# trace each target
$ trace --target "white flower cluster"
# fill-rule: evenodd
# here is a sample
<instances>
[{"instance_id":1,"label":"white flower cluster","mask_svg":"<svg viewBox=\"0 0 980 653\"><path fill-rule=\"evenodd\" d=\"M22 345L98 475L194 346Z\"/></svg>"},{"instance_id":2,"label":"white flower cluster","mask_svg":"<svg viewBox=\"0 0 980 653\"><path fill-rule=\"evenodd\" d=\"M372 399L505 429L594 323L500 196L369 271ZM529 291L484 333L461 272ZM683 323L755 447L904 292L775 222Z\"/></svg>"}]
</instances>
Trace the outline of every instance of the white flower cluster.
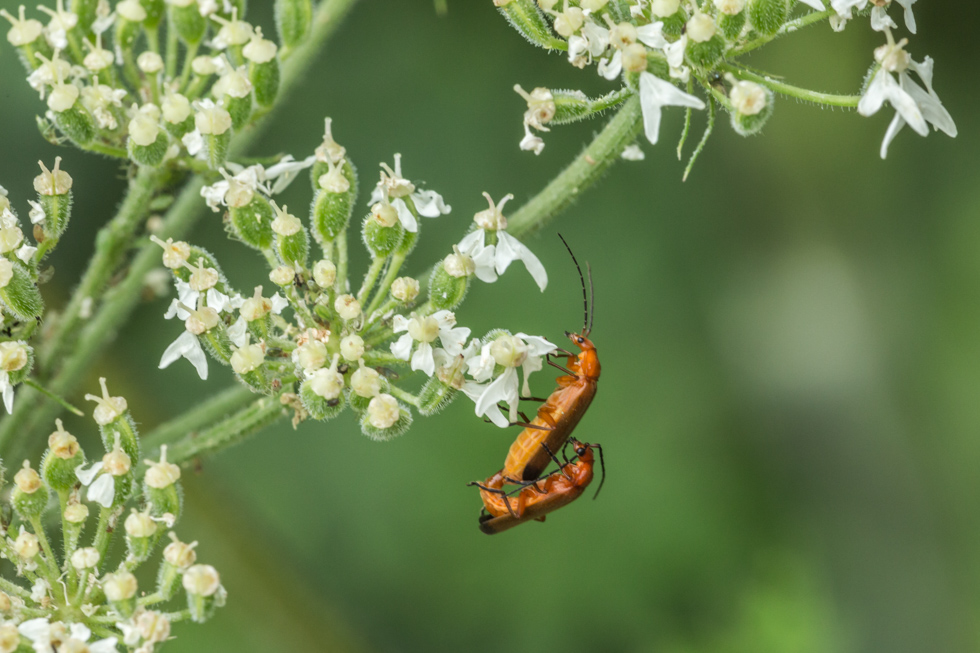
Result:
<instances>
[{"instance_id":1,"label":"white flower cluster","mask_svg":"<svg viewBox=\"0 0 980 653\"><path fill-rule=\"evenodd\" d=\"M87 395L96 405L93 415L108 449L99 461L86 465L86 452L58 419L39 469L34 469L27 460L14 476L10 499L13 521L5 521L0 536L0 555L13 564L17 578L5 579L0 596L0 652L32 650L38 653L63 653L67 651L117 652L120 646L137 653L151 653L170 637L171 624L184 620L205 621L226 599L217 571L210 565L196 564L195 543L182 543L171 529L181 513L180 467L167 460L167 446L162 446L158 460L146 460L142 469L135 467L141 446L125 398L109 394L105 379L100 379L102 396ZM136 573L167 538L171 540L163 549L153 591L142 591ZM112 570L106 560L113 539L121 540L127 554ZM159 606L177 597L182 588L187 608L177 612L161 612ZM60 522L62 533L57 539L48 536L44 524ZM47 520L46 515L49 505L59 506L60 519ZM131 500L143 509L132 508L122 520ZM52 544L63 544L61 555L56 554Z\"/></svg>"},{"instance_id":2,"label":"white flower cluster","mask_svg":"<svg viewBox=\"0 0 980 653\"><path fill-rule=\"evenodd\" d=\"M57 0L55 8L37 7L49 19L46 25L26 15L23 5L16 16L2 9L0 13L11 25L6 40L17 47L28 70L28 82L47 103L47 119L77 146L154 167L171 161L186 167L185 157L197 157L216 169L222 164L232 132L245 128L256 113L273 104L279 85L279 51L282 46L263 37L262 29L244 20L236 3L207 0L170 0L152 3L124 0L113 6L106 0L70 4ZM159 42L160 23L165 23L169 37L164 49ZM305 34L300 25L295 33ZM136 49L145 42L146 50Z\"/></svg>"},{"instance_id":3,"label":"white flower cluster","mask_svg":"<svg viewBox=\"0 0 980 653\"><path fill-rule=\"evenodd\" d=\"M421 218L435 218L452 210L440 194L404 176L401 155L395 154L393 166L382 163L361 228L361 238L372 259L361 287L354 293L347 267L350 220L356 200L357 179L344 147L335 142L329 117L322 142L311 156L299 161L287 156L271 167L255 164L245 167L229 161L219 170L222 177L200 191L210 209L222 212L231 236L262 253L269 264L269 280L279 288L271 293L258 285L250 296L235 290L211 254L188 243L151 237L163 250L162 264L172 272L177 293L164 317L184 320L184 332L162 353L161 369L185 357L205 380L208 375L208 357L231 367L237 378L258 393L273 395L295 410L295 423L307 418L327 420L348 406L359 414L364 433L382 440L404 432L411 420L412 406L425 416L437 411L461 391L477 403L477 413L504 427L517 416L519 367L526 377L543 366L542 357L555 347L540 337L495 332L487 341L469 340L471 329L456 325L456 312L474 278L491 284L516 261L520 261L543 292L549 278L539 258L507 231L508 223L503 211L510 195L495 203L485 192L488 207L475 213L471 229L429 275L428 300L420 303L421 285L417 278L398 275L424 227ZM308 221L299 218L271 197L308 167L314 196ZM392 370L401 365L430 377L419 396L398 388ZM509 421L497 405L506 403Z\"/></svg>"},{"instance_id":4,"label":"white flower cluster","mask_svg":"<svg viewBox=\"0 0 980 653\"><path fill-rule=\"evenodd\" d=\"M493 0L512 24L533 42L552 49L559 38L571 64L581 69L594 64L599 75L608 80L622 79L623 88L595 101L575 91L558 91L540 87L527 92L517 85L516 90L527 102L521 148L540 154L545 144L536 132L548 132L549 125L587 118L634 95L639 98L646 140L657 144L663 107L674 106L700 110L715 101L730 113L734 130L745 136L759 131L772 112L773 91L820 103L821 95L781 84L772 84L772 79L740 66L736 58L776 37L813 22L805 15L791 21L794 3L783 0L716 0L697 2L674 0L631 0L627 3L587 0ZM904 51L905 39L896 43L890 31L898 27L887 12L893 0L830 0L829 24L838 31L860 11L870 15L872 29L886 33L887 44L877 50L871 76L858 108L862 115L872 115L887 101L898 111L881 148L883 158L894 135L907 123L920 135L928 134L927 123L955 137L956 127L932 88L932 59L916 64ZM911 7L916 0L894 0L903 10L906 27L913 35L917 29ZM635 144L623 151L623 159L638 160L644 156ZM821 12L827 11L823 0L801 0L800 4ZM910 81L907 69L916 72L923 85ZM701 88L705 100L691 94L692 88ZM714 121L709 117L706 139Z\"/></svg>"}]
</instances>

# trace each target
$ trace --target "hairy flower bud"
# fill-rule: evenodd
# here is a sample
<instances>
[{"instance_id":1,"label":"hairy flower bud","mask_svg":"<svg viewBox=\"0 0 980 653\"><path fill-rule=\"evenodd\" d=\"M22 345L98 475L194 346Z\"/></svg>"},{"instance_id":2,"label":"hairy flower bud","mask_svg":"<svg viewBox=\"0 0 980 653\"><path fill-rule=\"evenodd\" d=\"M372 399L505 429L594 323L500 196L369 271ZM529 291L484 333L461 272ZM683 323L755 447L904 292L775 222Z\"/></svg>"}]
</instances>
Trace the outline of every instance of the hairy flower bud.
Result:
<instances>
[{"instance_id":1,"label":"hairy flower bud","mask_svg":"<svg viewBox=\"0 0 980 653\"><path fill-rule=\"evenodd\" d=\"M314 265L313 272L314 282L323 289L327 289L332 287L336 279L336 267L330 260L324 259L319 261Z\"/></svg>"}]
</instances>

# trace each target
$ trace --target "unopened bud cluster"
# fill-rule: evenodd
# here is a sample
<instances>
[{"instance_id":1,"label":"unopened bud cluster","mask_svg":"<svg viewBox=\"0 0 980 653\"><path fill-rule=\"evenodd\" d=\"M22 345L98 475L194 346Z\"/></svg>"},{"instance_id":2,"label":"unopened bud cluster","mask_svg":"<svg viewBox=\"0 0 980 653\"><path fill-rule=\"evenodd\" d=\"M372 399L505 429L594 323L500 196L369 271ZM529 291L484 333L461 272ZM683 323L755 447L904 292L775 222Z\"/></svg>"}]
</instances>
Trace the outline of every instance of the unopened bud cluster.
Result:
<instances>
[{"instance_id":1,"label":"unopened bud cluster","mask_svg":"<svg viewBox=\"0 0 980 653\"><path fill-rule=\"evenodd\" d=\"M92 416L99 429L103 446L98 452L84 450L75 436L57 419L39 466L25 460L13 475L8 515L0 535L0 555L11 563L15 576L5 580L0 597L0 651L108 651L120 646L146 653L156 650L171 636L171 624L182 620L205 621L226 599L217 571L210 565L196 563L195 543L182 543L172 529L181 513L180 467L168 461L166 445L152 460L142 460L139 438L125 398L111 394L105 379L100 379L100 394L85 396L95 404ZM137 574L146 564L156 568L155 581L138 581ZM178 600L184 602L184 610L170 611ZM60 534L52 527L60 523ZM160 611L165 602L169 611Z\"/></svg>"},{"instance_id":2,"label":"unopened bud cluster","mask_svg":"<svg viewBox=\"0 0 980 653\"><path fill-rule=\"evenodd\" d=\"M267 38L261 27L246 21L244 1L184 0L56 1L54 7L39 6L35 16L29 16L22 5L16 15L0 9L0 14L11 24L6 40L18 50L29 74L28 81L46 104L45 122L79 147L130 160L140 166L183 165L194 156L217 170L225 159L233 134L246 128L253 119L273 105L279 92L281 56L307 40L312 19L312 0L276 0L277 40Z\"/></svg>"},{"instance_id":3,"label":"unopened bud cluster","mask_svg":"<svg viewBox=\"0 0 980 653\"><path fill-rule=\"evenodd\" d=\"M917 63L902 49L907 40L897 41L890 31L899 27L889 14L892 5L898 5L909 33L917 32L911 0L799 0L706 0L698 3L675 0L493 0L508 22L531 42L550 50L566 50L568 62L581 69L594 64L599 75L609 81L619 81L622 87L594 100L580 92L539 87L527 92L519 86L515 89L527 103L521 149L541 153L545 143L537 132L548 132L549 126L596 116L603 110L637 96L641 105L645 137L652 145L658 142L661 111L668 106L684 107L689 114L678 151L684 146L692 110L710 109L704 138L692 156L688 172L712 129L716 104L729 113L733 130L746 136L758 133L772 113L776 92L819 104L857 106L862 116L874 114L887 100L898 112L882 146L882 158L896 132L906 123L922 136L928 134L928 124L955 137L957 128L932 89L932 59ZM739 57L799 28L816 23L828 23L836 32L857 15L870 16L871 27L885 36L887 43L875 51L875 60L861 99L827 95L791 86L739 63ZM624 147L623 158L638 160L643 154L635 144ZM915 71L922 85L911 80L905 69ZM824 11L828 3L832 11L820 16L808 12Z\"/></svg>"}]
</instances>

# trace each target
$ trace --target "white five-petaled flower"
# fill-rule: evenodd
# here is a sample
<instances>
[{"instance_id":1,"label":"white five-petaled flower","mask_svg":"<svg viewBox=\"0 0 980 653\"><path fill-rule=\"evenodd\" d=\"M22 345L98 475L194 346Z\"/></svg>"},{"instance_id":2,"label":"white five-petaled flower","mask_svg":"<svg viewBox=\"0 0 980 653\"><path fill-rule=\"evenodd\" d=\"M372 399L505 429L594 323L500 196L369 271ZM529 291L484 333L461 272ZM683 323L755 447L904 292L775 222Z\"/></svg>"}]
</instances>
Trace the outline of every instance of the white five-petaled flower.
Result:
<instances>
[{"instance_id":1,"label":"white five-petaled flower","mask_svg":"<svg viewBox=\"0 0 980 653\"><path fill-rule=\"evenodd\" d=\"M682 91L669 82L663 80L648 72L644 72L640 74L639 87L639 94L643 119L645 135L651 144L657 144L663 106L680 106L701 109L705 108L703 101Z\"/></svg>"},{"instance_id":2,"label":"white five-petaled flower","mask_svg":"<svg viewBox=\"0 0 980 653\"><path fill-rule=\"evenodd\" d=\"M496 231L497 245L485 245L486 231L482 229L476 229L461 240L457 247L460 253L473 259L475 266L474 275L481 280L490 283L495 282L514 260L521 260L536 283L542 291L546 288L548 280L547 273L542 263L524 244L503 230Z\"/></svg>"},{"instance_id":3,"label":"white five-petaled flower","mask_svg":"<svg viewBox=\"0 0 980 653\"><path fill-rule=\"evenodd\" d=\"M418 190L415 185L403 177L401 171L401 155L396 153L394 157L394 170L385 163L380 164L383 169L380 180L373 190L369 203L373 205L381 202L386 198L397 211L399 221L405 230L413 233L418 231L418 224L412 211L408 206L404 198L408 197L413 202L415 210L421 216L432 218L451 213L451 206L446 204L441 195L431 190Z\"/></svg>"},{"instance_id":4,"label":"white five-petaled flower","mask_svg":"<svg viewBox=\"0 0 980 653\"><path fill-rule=\"evenodd\" d=\"M391 347L391 353L401 360L411 360L411 370L422 370L426 375L431 376L435 370L434 348L431 343L438 338L446 352L451 356L456 356L461 352L464 344L470 333L469 327L455 327L456 321L455 314L447 310L442 310L427 316L420 316L414 313L408 319L401 315L394 315L393 328L394 333L405 332Z\"/></svg>"},{"instance_id":5,"label":"white five-petaled flower","mask_svg":"<svg viewBox=\"0 0 980 653\"><path fill-rule=\"evenodd\" d=\"M853 10L862 11L867 5L870 0L830 0L831 8L838 14L831 17L830 24L835 31L842 31L847 21L853 18ZM886 16L886 6L878 6L877 2L871 13L871 20L873 29L881 31L890 26L894 26L894 22ZM912 34L916 34L916 23L911 6L918 0L894 0L904 8L904 20L907 28ZM818 9L815 3L818 0L805 0L808 5ZM819 9L823 9L822 5Z\"/></svg>"},{"instance_id":6,"label":"white five-petaled flower","mask_svg":"<svg viewBox=\"0 0 980 653\"><path fill-rule=\"evenodd\" d=\"M905 124L909 124L916 132L923 136L928 135L928 123L952 137L957 136L957 129L950 115L943 106L932 86L933 60L927 56L922 63L915 62L903 49L905 39L897 43L892 43L890 31L886 31L890 43L876 49L875 56L881 66L872 79L858 105L860 115L869 116L877 112L887 100L897 112L886 132L880 150L880 157L885 159L890 143ZM914 82L908 73L909 68L915 71L924 84L925 88ZM892 73L897 74L897 81Z\"/></svg>"},{"instance_id":7,"label":"white five-petaled flower","mask_svg":"<svg viewBox=\"0 0 980 653\"><path fill-rule=\"evenodd\" d=\"M543 368L543 356L556 350L554 345L541 337L518 333L513 336L504 334L484 345L479 352L467 360L470 375L477 384L464 384L463 392L476 402L475 411L478 416L485 416L499 427L505 427L511 422L516 421L519 397L519 382L517 368L522 367L523 383L522 389L525 396L530 395L529 375ZM505 368L498 378L488 383L497 364ZM500 401L507 404L509 409L509 419L503 415L497 405Z\"/></svg>"}]
</instances>

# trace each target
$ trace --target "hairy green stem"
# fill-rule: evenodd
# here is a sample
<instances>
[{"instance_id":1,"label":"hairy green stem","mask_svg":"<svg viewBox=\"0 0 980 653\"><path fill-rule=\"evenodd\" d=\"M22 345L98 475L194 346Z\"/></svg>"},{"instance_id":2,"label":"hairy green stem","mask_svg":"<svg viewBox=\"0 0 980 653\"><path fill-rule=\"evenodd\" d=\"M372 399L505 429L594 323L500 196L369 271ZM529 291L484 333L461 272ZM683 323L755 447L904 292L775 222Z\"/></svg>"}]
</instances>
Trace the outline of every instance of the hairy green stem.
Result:
<instances>
[{"instance_id":1,"label":"hairy green stem","mask_svg":"<svg viewBox=\"0 0 980 653\"><path fill-rule=\"evenodd\" d=\"M397 276L407 256L401 253L397 253L392 256L390 264L387 271L377 292L370 304L364 312L365 316L370 319L371 316L386 298L393 282Z\"/></svg>"},{"instance_id":2,"label":"hairy green stem","mask_svg":"<svg viewBox=\"0 0 980 653\"><path fill-rule=\"evenodd\" d=\"M372 262L365 276L365 278L357 295L358 302L363 306L366 304L367 299L375 285L380 274L387 260L387 257L376 257Z\"/></svg>"},{"instance_id":3,"label":"hairy green stem","mask_svg":"<svg viewBox=\"0 0 980 653\"><path fill-rule=\"evenodd\" d=\"M53 362L58 360L72 345L82 319L81 314L85 305L98 301L104 291L109 279L124 257L131 240L149 209L150 202L158 190L162 176L159 170L142 166L130 181L126 196L115 217L100 230L96 237L95 252L80 282L73 292L71 299L50 335L50 338L40 350L39 361L42 372L49 371Z\"/></svg>"},{"instance_id":4,"label":"hairy green stem","mask_svg":"<svg viewBox=\"0 0 980 653\"><path fill-rule=\"evenodd\" d=\"M168 449L168 460L173 463L180 464L238 443L250 435L287 414L287 410L281 403L278 397L268 397L262 396L243 409L209 428L198 433L190 434L172 444Z\"/></svg>"},{"instance_id":5,"label":"hairy green stem","mask_svg":"<svg viewBox=\"0 0 980 653\"><path fill-rule=\"evenodd\" d=\"M255 399L255 393L239 383L212 396L176 418L158 426L142 438L143 445L152 458L159 458L159 448L163 445L168 445L188 435L208 426L238 410Z\"/></svg>"},{"instance_id":6,"label":"hairy green stem","mask_svg":"<svg viewBox=\"0 0 980 653\"><path fill-rule=\"evenodd\" d=\"M740 79L751 81L761 84L780 94L823 105L856 108L861 98L859 95L842 95L822 93L798 87L778 81L768 76L758 74L730 64L719 65L719 70L730 72Z\"/></svg>"},{"instance_id":7,"label":"hairy green stem","mask_svg":"<svg viewBox=\"0 0 980 653\"><path fill-rule=\"evenodd\" d=\"M786 22L773 36L762 36L753 40L738 48L732 50L727 53L728 58L734 58L743 55L760 47L783 35L794 32L801 28L824 20L838 13L832 9L831 10L819 11L809 13L799 18Z\"/></svg>"},{"instance_id":8,"label":"hairy green stem","mask_svg":"<svg viewBox=\"0 0 980 653\"><path fill-rule=\"evenodd\" d=\"M517 237L523 237L540 228L577 198L580 194L591 186L619 156L624 148L635 140L640 133L642 122L639 99L634 96L625 102L615 115L582 153L543 189L508 218L508 232Z\"/></svg>"}]
</instances>

